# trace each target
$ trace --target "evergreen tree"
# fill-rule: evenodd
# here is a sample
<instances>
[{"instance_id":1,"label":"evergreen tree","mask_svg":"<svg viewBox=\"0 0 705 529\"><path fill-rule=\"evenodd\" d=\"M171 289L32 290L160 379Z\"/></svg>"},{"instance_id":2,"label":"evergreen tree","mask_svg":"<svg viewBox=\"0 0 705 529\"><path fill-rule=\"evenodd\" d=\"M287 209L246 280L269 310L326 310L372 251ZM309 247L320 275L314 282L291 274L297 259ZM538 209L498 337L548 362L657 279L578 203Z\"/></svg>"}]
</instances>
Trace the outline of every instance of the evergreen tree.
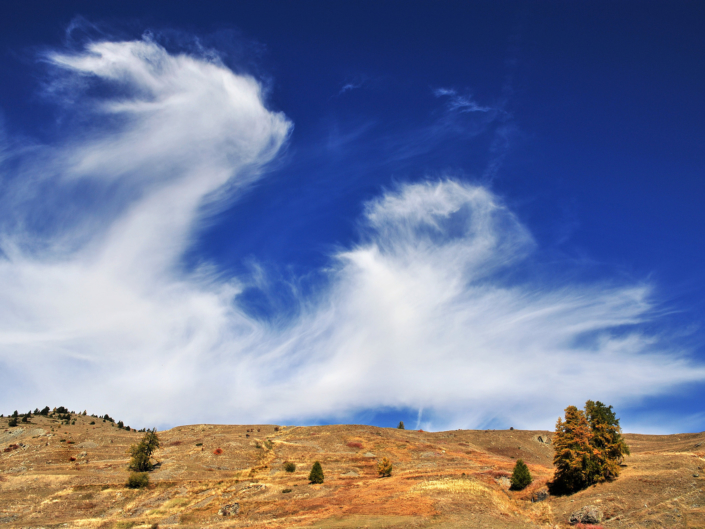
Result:
<instances>
[{"instance_id":1,"label":"evergreen tree","mask_svg":"<svg viewBox=\"0 0 705 529\"><path fill-rule=\"evenodd\" d=\"M324 482L324 476L322 468L320 463L317 460L313 465L311 471L309 475L309 479L310 483L315 484L320 484Z\"/></svg>"},{"instance_id":2,"label":"evergreen tree","mask_svg":"<svg viewBox=\"0 0 705 529\"><path fill-rule=\"evenodd\" d=\"M629 449L621 434L619 423L611 406L607 406L599 401L595 402L589 400L584 407L593 436L591 444L594 449L594 462L598 469L598 475L595 481L600 482L615 478L619 475L619 466L625 455L630 455Z\"/></svg>"},{"instance_id":3,"label":"evergreen tree","mask_svg":"<svg viewBox=\"0 0 705 529\"><path fill-rule=\"evenodd\" d=\"M511 490L522 490L526 487L532 482L532 478L529 470L527 466L520 458L515 465L511 478Z\"/></svg>"},{"instance_id":4,"label":"evergreen tree","mask_svg":"<svg viewBox=\"0 0 705 529\"><path fill-rule=\"evenodd\" d=\"M403 430L405 429L405 426L403 421L400 421L398 427L396 428Z\"/></svg>"},{"instance_id":5,"label":"evergreen tree","mask_svg":"<svg viewBox=\"0 0 705 529\"><path fill-rule=\"evenodd\" d=\"M10 427L16 427L18 423L17 421L17 417L13 416L9 418L8 425Z\"/></svg>"}]
</instances>

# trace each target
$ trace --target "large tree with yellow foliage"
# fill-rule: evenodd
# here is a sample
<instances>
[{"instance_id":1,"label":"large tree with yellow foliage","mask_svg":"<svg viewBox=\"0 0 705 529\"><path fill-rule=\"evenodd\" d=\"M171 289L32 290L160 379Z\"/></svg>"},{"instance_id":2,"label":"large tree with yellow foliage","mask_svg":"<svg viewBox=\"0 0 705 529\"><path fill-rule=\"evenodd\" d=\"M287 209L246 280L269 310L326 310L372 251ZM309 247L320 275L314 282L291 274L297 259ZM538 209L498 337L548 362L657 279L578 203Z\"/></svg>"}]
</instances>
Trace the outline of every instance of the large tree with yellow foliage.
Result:
<instances>
[{"instance_id":1,"label":"large tree with yellow foliage","mask_svg":"<svg viewBox=\"0 0 705 529\"><path fill-rule=\"evenodd\" d=\"M621 434L621 428L612 408L600 402L587 401L584 411L570 405L565 411L565 420L559 418L556 427L556 432L553 440L555 475L550 485L553 493L572 493L596 483L614 479L619 475L619 466L625 455L629 455L629 450Z\"/></svg>"}]
</instances>

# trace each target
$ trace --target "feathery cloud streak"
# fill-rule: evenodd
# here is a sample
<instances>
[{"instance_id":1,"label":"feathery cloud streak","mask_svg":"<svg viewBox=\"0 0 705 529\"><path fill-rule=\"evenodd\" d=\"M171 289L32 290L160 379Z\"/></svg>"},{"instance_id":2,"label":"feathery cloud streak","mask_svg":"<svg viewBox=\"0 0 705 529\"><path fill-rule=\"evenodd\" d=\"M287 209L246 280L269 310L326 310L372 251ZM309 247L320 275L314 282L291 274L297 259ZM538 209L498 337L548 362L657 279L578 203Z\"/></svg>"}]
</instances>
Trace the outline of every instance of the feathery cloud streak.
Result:
<instances>
[{"instance_id":1,"label":"feathery cloud streak","mask_svg":"<svg viewBox=\"0 0 705 529\"><path fill-rule=\"evenodd\" d=\"M703 380L705 369L638 329L652 315L648 284L566 284L551 286L532 280L511 284L502 275L524 264L535 253L535 241L511 211L488 189L449 179L400 186L366 205L359 244L334 254L327 284L315 296L299 300L302 309L292 321L263 321L249 316L239 303L240 279L222 277L214 264L189 274L180 267L180 258L192 242L209 206L227 200L256 179L285 142L292 125L284 116L266 109L258 82L214 62L183 55L171 55L152 41L99 42L76 54L48 54L48 59L67 74L62 85L91 110L91 133L77 132L59 146L32 148L31 157L23 154L2 198L2 226L0 278L0 344L5 406L21 407L19 395L113 414L144 425L196 421L253 422L349 417L362 410L383 407L421 408L433 427L478 426L494 419L510 421L516 426L549 426L562 407L597 396L614 404L664 392L680 384ZM102 83L110 95L90 100L78 90L87 83Z\"/></svg>"}]
</instances>

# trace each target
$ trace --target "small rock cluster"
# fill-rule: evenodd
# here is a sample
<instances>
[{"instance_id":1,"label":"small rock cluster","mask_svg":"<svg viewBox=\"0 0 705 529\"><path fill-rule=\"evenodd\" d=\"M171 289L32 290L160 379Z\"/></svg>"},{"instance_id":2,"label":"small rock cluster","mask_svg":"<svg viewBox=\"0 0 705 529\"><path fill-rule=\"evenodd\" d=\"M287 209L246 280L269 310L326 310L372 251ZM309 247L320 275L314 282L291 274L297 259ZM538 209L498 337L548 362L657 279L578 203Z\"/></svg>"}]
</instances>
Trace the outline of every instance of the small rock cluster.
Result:
<instances>
[{"instance_id":1,"label":"small rock cluster","mask_svg":"<svg viewBox=\"0 0 705 529\"><path fill-rule=\"evenodd\" d=\"M232 516L236 515L239 511L239 503L233 503L224 505L219 509L218 514L220 516Z\"/></svg>"}]
</instances>

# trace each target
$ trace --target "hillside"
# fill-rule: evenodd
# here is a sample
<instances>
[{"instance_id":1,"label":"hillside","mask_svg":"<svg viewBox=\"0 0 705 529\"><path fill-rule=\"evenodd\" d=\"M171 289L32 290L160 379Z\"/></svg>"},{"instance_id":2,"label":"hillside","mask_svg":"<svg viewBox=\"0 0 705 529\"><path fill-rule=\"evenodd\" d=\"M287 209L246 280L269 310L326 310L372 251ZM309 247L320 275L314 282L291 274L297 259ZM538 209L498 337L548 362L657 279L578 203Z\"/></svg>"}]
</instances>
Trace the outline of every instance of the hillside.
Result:
<instances>
[{"instance_id":1,"label":"hillside","mask_svg":"<svg viewBox=\"0 0 705 529\"><path fill-rule=\"evenodd\" d=\"M30 423L7 429L7 419L0 419L0 470L0 523L7 527L153 527L257 527L374 528L393 527L444 528L459 527L514 528L565 527L571 513L587 505L596 505L605 513L604 527L705 527L705 495L702 470L705 454L705 433L662 436L625 435L632 451L617 481L592 487L570 497L551 497L541 502L531 502L552 474L551 432L510 430L425 432L353 425L305 427L190 425L159 432L162 447L155 454L160 464L150 475L149 489L126 489L128 448L144 435L119 429L114 424L87 416L76 416L76 425L62 425L53 418L34 416ZM517 458L526 461L535 481L525 492L508 491L508 479ZM326 477L322 485L309 485L307 477L312 464L320 460ZM378 478L375 463L386 455L395 464L391 478ZM218 511L225 505L236 505L237 514L221 516ZM295 462L297 471L289 473L282 469L285 461Z\"/></svg>"}]
</instances>

